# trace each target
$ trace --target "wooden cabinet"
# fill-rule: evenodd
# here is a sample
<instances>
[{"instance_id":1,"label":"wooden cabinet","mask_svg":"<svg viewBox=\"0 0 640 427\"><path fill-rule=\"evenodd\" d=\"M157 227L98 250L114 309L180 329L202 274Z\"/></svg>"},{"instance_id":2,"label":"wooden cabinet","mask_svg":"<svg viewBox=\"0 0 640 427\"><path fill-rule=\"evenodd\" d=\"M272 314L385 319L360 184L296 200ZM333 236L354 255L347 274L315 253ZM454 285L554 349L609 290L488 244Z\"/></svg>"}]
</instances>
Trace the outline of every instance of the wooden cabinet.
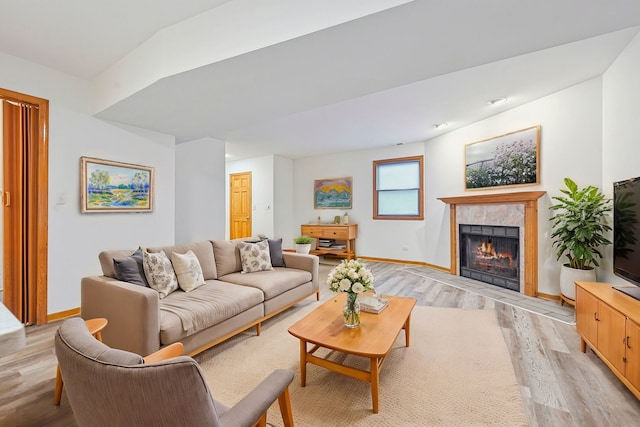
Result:
<instances>
[{"instance_id":1,"label":"wooden cabinet","mask_svg":"<svg viewBox=\"0 0 640 427\"><path fill-rule=\"evenodd\" d=\"M315 245L311 251L312 254L321 255L332 255L349 259L356 259L356 246L357 224L303 224L301 227L301 234L306 235L315 239ZM329 248L320 247L320 239L332 239L338 247L327 247Z\"/></svg>"},{"instance_id":2,"label":"wooden cabinet","mask_svg":"<svg viewBox=\"0 0 640 427\"><path fill-rule=\"evenodd\" d=\"M626 295L616 290L610 284L590 282L576 282L576 327L581 339L581 350L585 353L587 345L592 349L624 384L640 399L640 301Z\"/></svg>"}]
</instances>

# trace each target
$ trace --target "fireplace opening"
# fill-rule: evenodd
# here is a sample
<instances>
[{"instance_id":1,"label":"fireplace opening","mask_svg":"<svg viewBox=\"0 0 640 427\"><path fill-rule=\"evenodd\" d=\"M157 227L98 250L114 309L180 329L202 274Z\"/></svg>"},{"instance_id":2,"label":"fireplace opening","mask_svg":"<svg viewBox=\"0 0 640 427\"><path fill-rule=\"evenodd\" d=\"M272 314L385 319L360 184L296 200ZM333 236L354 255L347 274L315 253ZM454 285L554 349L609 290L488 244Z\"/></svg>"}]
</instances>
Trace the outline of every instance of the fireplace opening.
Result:
<instances>
[{"instance_id":1,"label":"fireplace opening","mask_svg":"<svg viewBox=\"0 0 640 427\"><path fill-rule=\"evenodd\" d=\"M494 285L520 292L519 233L519 227L473 225L459 224L460 275Z\"/></svg>"}]
</instances>

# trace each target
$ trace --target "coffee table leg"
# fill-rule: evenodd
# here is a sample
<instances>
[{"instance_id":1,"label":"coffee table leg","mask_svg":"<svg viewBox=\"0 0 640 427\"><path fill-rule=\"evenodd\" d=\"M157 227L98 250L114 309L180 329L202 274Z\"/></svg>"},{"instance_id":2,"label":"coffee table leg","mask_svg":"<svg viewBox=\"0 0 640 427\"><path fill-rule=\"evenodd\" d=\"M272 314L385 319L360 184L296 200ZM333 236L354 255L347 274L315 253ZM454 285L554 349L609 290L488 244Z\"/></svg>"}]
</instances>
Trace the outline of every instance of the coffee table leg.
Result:
<instances>
[{"instance_id":1,"label":"coffee table leg","mask_svg":"<svg viewBox=\"0 0 640 427\"><path fill-rule=\"evenodd\" d=\"M405 332L405 337L406 347L409 347L410 345L410 326L411 314L408 315L410 316L408 316L404 326Z\"/></svg>"},{"instance_id":2,"label":"coffee table leg","mask_svg":"<svg viewBox=\"0 0 640 427\"><path fill-rule=\"evenodd\" d=\"M372 397L373 413L378 413L379 409L378 399L379 391L379 367L377 358L370 358L371 392Z\"/></svg>"},{"instance_id":3,"label":"coffee table leg","mask_svg":"<svg viewBox=\"0 0 640 427\"><path fill-rule=\"evenodd\" d=\"M307 344L305 340L300 339L300 359L301 381L301 385L303 388L306 384L306 364L307 348Z\"/></svg>"}]
</instances>

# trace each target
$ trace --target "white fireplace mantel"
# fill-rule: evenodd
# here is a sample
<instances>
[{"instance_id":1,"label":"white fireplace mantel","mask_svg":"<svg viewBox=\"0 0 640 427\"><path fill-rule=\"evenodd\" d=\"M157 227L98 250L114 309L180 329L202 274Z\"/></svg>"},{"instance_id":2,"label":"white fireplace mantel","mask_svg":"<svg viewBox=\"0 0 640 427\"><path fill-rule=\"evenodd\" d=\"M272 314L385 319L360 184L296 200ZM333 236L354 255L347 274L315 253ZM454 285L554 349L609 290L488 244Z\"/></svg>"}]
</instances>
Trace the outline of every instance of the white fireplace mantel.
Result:
<instances>
[{"instance_id":1,"label":"white fireplace mantel","mask_svg":"<svg viewBox=\"0 0 640 427\"><path fill-rule=\"evenodd\" d=\"M450 274L458 275L457 251L458 253L456 207L460 205L514 204L522 204L524 208L524 294L530 296L537 296L538 288L538 199L547 193L543 191L530 191L528 192L518 192L491 194L458 196L454 197L443 197L438 199L449 205L450 209L450 251L451 261Z\"/></svg>"}]
</instances>

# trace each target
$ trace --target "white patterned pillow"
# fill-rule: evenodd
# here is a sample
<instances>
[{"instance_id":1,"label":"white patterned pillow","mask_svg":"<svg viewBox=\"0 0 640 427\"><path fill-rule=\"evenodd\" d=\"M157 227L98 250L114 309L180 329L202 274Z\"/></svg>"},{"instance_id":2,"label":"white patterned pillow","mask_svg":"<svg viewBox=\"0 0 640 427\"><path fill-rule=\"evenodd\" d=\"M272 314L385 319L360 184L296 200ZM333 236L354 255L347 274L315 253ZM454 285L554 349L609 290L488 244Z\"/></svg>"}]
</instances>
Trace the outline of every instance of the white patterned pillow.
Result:
<instances>
[{"instance_id":1,"label":"white patterned pillow","mask_svg":"<svg viewBox=\"0 0 640 427\"><path fill-rule=\"evenodd\" d=\"M143 252L143 266L145 274L150 287L154 289L158 292L161 299L164 298L172 292L178 289L178 281L170 260L163 251L155 253L150 253L145 250Z\"/></svg>"},{"instance_id":2,"label":"white patterned pillow","mask_svg":"<svg viewBox=\"0 0 640 427\"><path fill-rule=\"evenodd\" d=\"M273 270L270 257L269 246L267 239L257 243L250 243L242 242L237 244L240 252L243 273L248 273L260 271Z\"/></svg>"},{"instance_id":3,"label":"white patterned pillow","mask_svg":"<svg viewBox=\"0 0 640 427\"><path fill-rule=\"evenodd\" d=\"M197 257L193 251L189 250L185 254L171 253L171 261L177 277L179 287L186 292L192 291L205 283L201 266Z\"/></svg>"}]
</instances>

